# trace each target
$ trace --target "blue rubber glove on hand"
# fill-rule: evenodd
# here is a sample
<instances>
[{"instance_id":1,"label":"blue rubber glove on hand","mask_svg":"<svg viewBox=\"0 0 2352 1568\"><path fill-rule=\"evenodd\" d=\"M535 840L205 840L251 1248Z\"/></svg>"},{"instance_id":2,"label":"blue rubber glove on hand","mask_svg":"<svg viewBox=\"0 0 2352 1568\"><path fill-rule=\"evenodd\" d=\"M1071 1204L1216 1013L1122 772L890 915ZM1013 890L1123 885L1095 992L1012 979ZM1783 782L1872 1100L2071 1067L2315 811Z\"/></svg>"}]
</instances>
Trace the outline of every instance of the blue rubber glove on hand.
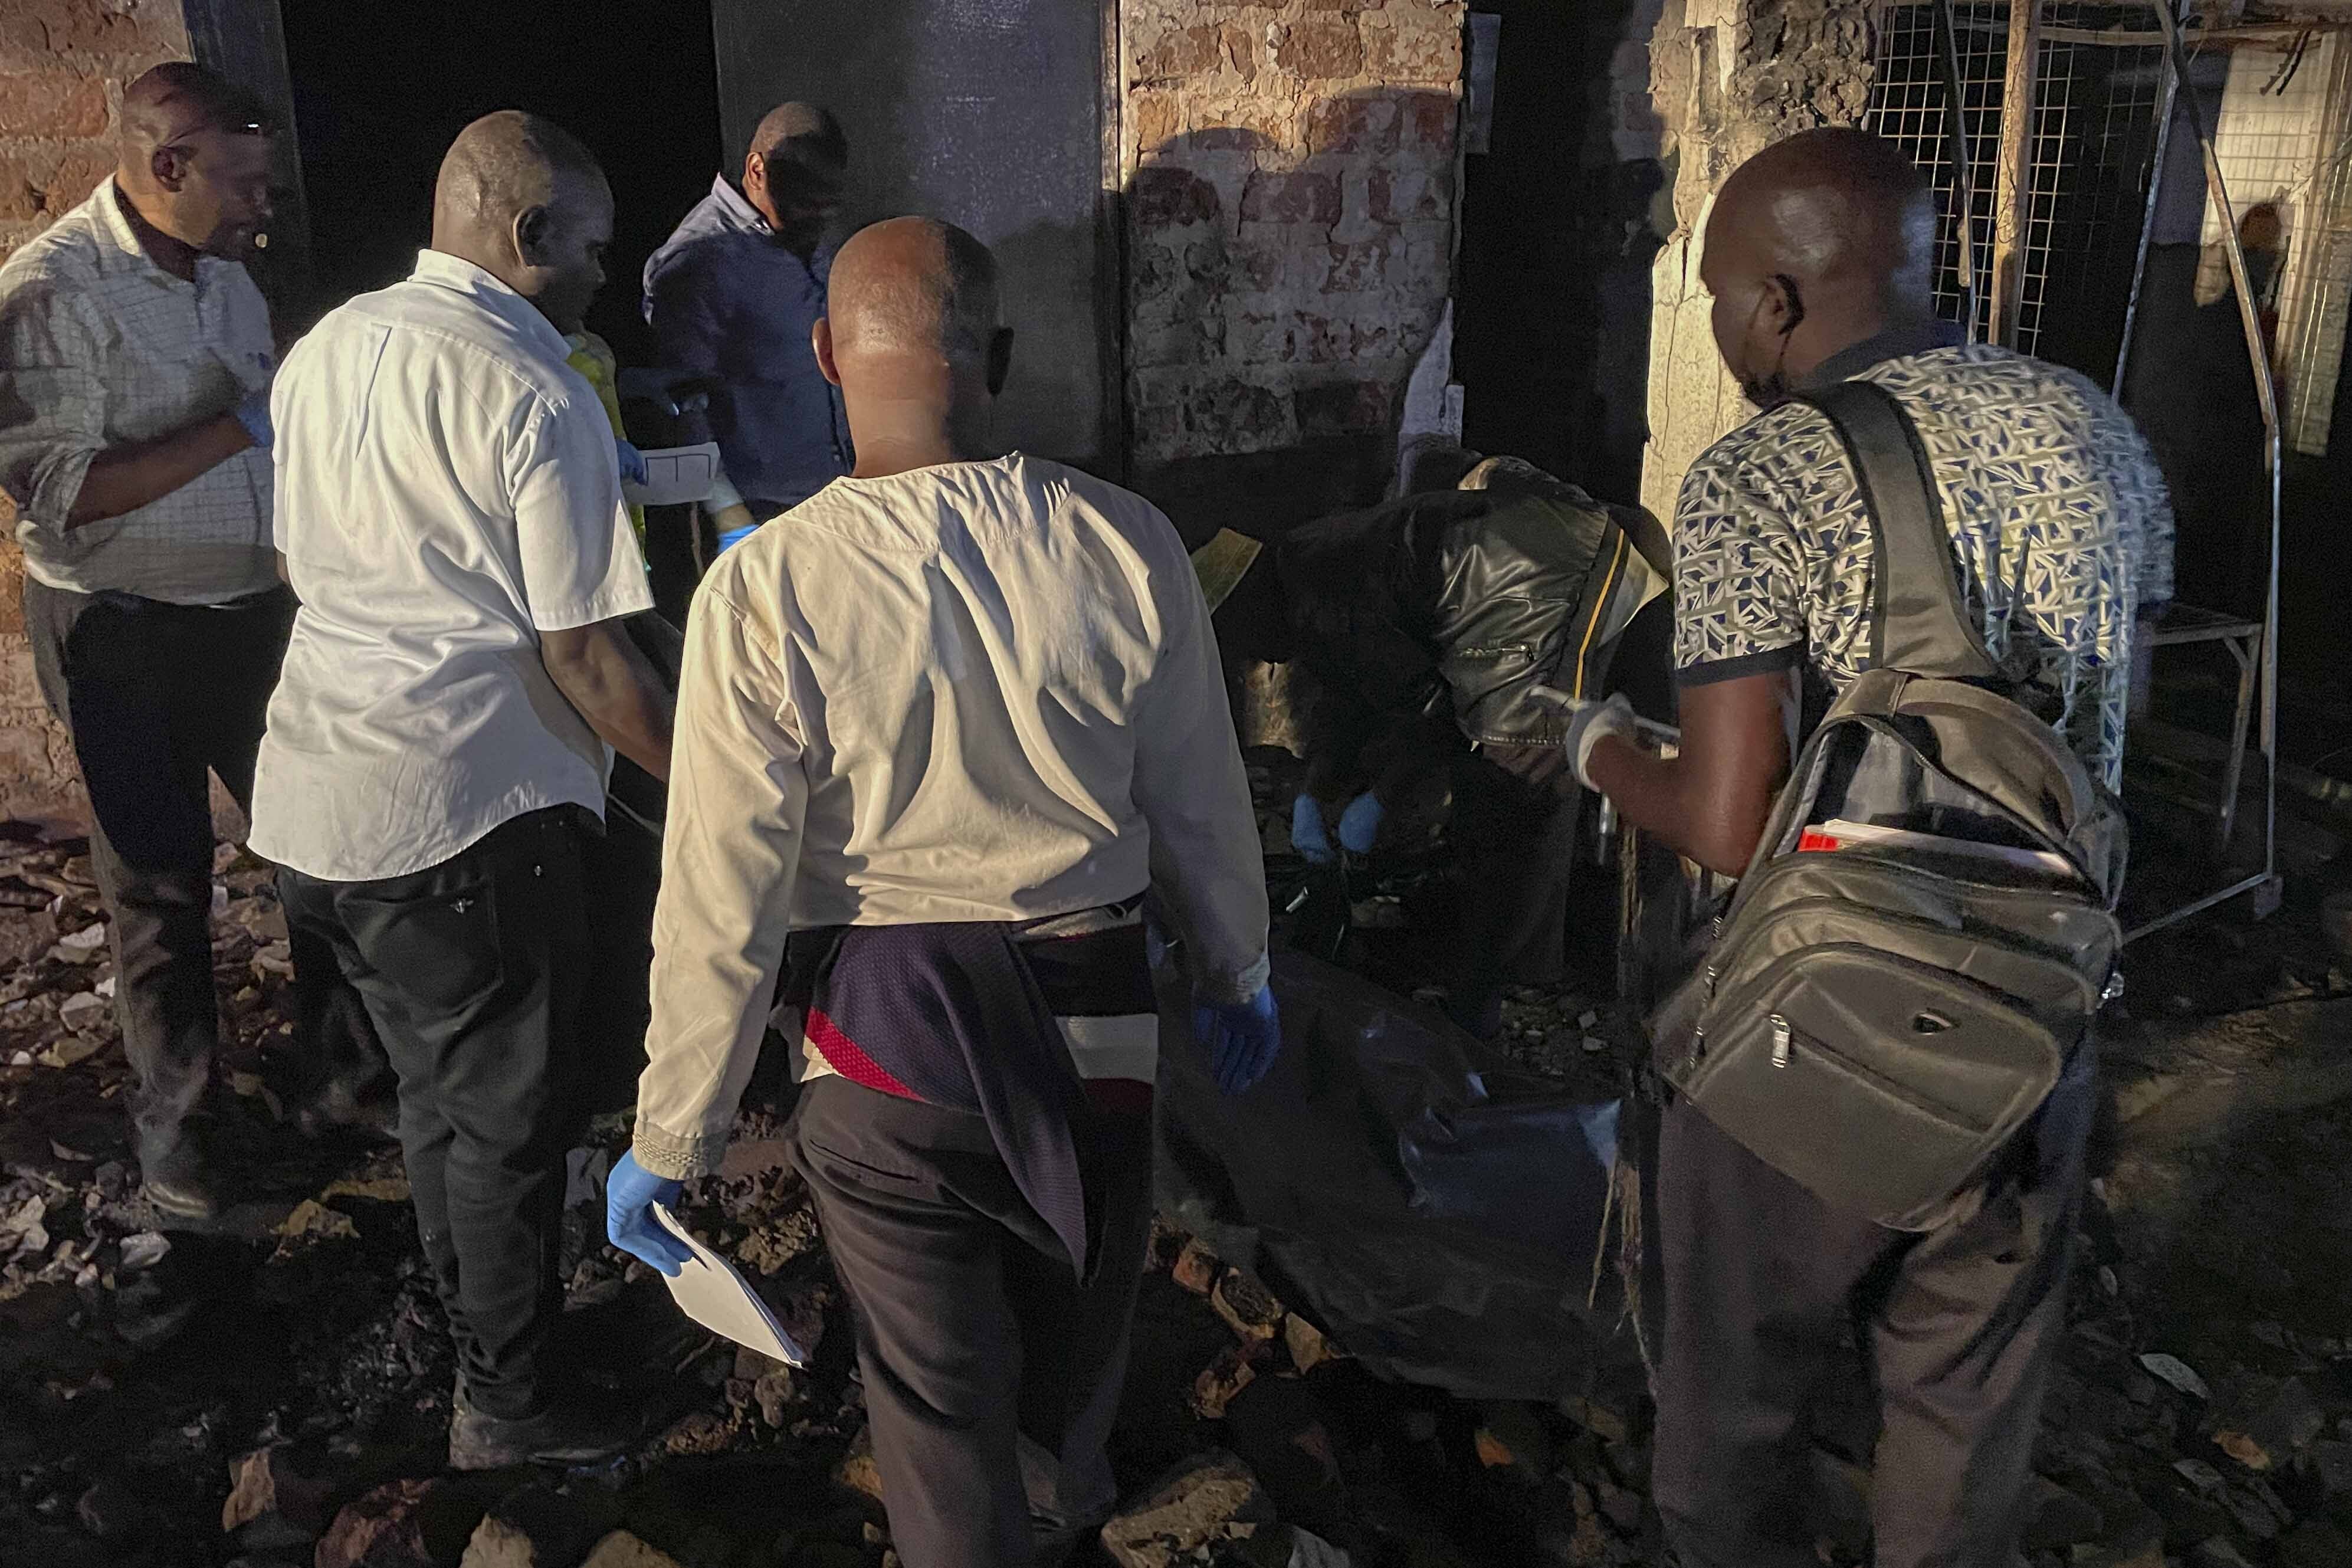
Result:
<instances>
[{"instance_id":1,"label":"blue rubber glove on hand","mask_svg":"<svg viewBox=\"0 0 2352 1568\"><path fill-rule=\"evenodd\" d=\"M1212 1072L1223 1092L1236 1096L1256 1084L1269 1070L1279 1051L1281 1041L1278 1010L1269 986L1263 986L1247 1002L1196 1005L1193 1016L1194 1038L1209 1051Z\"/></svg>"},{"instance_id":2,"label":"blue rubber glove on hand","mask_svg":"<svg viewBox=\"0 0 2352 1568\"><path fill-rule=\"evenodd\" d=\"M623 1155L607 1178L607 1232L611 1244L666 1275L675 1277L693 1254L652 1215L651 1206L657 1202L667 1206L674 1203L683 1184L677 1180L656 1176L639 1164L632 1152Z\"/></svg>"},{"instance_id":3,"label":"blue rubber glove on hand","mask_svg":"<svg viewBox=\"0 0 2352 1568\"><path fill-rule=\"evenodd\" d=\"M642 486L648 481L649 469L646 459L638 448L626 440L618 440L616 444L618 455L619 474L623 480Z\"/></svg>"},{"instance_id":4,"label":"blue rubber glove on hand","mask_svg":"<svg viewBox=\"0 0 2352 1568\"><path fill-rule=\"evenodd\" d=\"M1338 835L1339 844L1349 852L1360 856L1370 854L1376 841L1384 809L1377 795L1368 791L1352 800L1342 814Z\"/></svg>"},{"instance_id":5,"label":"blue rubber glove on hand","mask_svg":"<svg viewBox=\"0 0 2352 1568\"><path fill-rule=\"evenodd\" d=\"M233 411L233 415L247 432L255 447L266 450L271 447L274 438L274 428L271 418L269 391L266 388L249 395L240 402Z\"/></svg>"},{"instance_id":6,"label":"blue rubber glove on hand","mask_svg":"<svg viewBox=\"0 0 2352 1568\"><path fill-rule=\"evenodd\" d=\"M1291 840L1294 849L1310 865L1328 865L1336 861L1336 853L1328 838L1320 806L1312 795L1302 794L1295 799L1291 826Z\"/></svg>"}]
</instances>

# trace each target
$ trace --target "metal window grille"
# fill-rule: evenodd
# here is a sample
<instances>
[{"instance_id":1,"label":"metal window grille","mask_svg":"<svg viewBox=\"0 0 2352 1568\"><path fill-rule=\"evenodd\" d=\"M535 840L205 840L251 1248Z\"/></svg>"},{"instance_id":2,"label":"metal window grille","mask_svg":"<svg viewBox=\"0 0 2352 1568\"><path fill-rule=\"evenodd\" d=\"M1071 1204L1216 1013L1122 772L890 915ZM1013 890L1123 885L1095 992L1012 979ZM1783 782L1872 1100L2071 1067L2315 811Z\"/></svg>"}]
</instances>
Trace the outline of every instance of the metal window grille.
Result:
<instances>
[{"instance_id":1,"label":"metal window grille","mask_svg":"<svg viewBox=\"0 0 2352 1568\"><path fill-rule=\"evenodd\" d=\"M2060 359L2105 380L2117 339L2153 163L2164 65L2160 47L2094 46L2044 37L2040 48L2028 160L2029 189L2019 302L2018 348ZM1947 319L1960 321L1966 303L1958 267L1958 183L1951 162L1940 5L1910 3L1889 8L1879 31L1877 69L1865 124L1904 146L1936 185L1940 213L1936 290L1937 308ZM1979 314L1971 333L1984 336L1990 289L2010 5L1979 2L1954 5L1956 50L1970 160ZM2044 5L2044 28L2154 32L2158 25L2152 5Z\"/></svg>"}]
</instances>

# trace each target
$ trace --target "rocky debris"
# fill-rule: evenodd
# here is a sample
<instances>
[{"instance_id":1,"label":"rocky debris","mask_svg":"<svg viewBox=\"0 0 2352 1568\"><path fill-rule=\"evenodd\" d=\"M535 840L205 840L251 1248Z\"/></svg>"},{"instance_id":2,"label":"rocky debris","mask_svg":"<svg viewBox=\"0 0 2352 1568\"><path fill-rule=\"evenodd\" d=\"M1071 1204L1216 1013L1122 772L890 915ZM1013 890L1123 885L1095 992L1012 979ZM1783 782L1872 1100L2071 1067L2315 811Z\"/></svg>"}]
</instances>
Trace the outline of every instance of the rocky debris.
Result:
<instances>
[{"instance_id":1,"label":"rocky debris","mask_svg":"<svg viewBox=\"0 0 2352 1568\"><path fill-rule=\"evenodd\" d=\"M306 1199L299 1203L276 1228L276 1233L289 1244L307 1240L357 1238L358 1228L350 1216L314 1199Z\"/></svg>"},{"instance_id":2,"label":"rocky debris","mask_svg":"<svg viewBox=\"0 0 2352 1568\"><path fill-rule=\"evenodd\" d=\"M2148 1352L2138 1357L2139 1365L2179 1392L2202 1401L2210 1401L2211 1393L2204 1379L2193 1369L2178 1358L2165 1352Z\"/></svg>"},{"instance_id":3,"label":"rocky debris","mask_svg":"<svg viewBox=\"0 0 2352 1568\"><path fill-rule=\"evenodd\" d=\"M833 1472L833 1478L837 1484L880 1505L885 1502L882 1478L874 1455L870 1428L860 1426L846 1453Z\"/></svg>"},{"instance_id":4,"label":"rocky debris","mask_svg":"<svg viewBox=\"0 0 2352 1568\"><path fill-rule=\"evenodd\" d=\"M101 1539L119 1540L155 1534L163 1522L139 1490L120 1476L110 1474L91 1484L77 1500L75 1513L82 1527Z\"/></svg>"},{"instance_id":5,"label":"rocky debris","mask_svg":"<svg viewBox=\"0 0 2352 1568\"><path fill-rule=\"evenodd\" d=\"M1242 1561L1232 1549L1276 1525L1275 1510L1250 1470L1231 1453L1213 1452L1182 1463L1163 1476L1102 1528L1099 1540L1118 1568L1175 1568L1181 1563Z\"/></svg>"},{"instance_id":6,"label":"rocky debris","mask_svg":"<svg viewBox=\"0 0 2352 1568\"><path fill-rule=\"evenodd\" d=\"M404 1479L377 1488L343 1507L317 1545L313 1568L428 1568L458 1556L475 1524L457 1488L440 1479Z\"/></svg>"},{"instance_id":7,"label":"rocky debris","mask_svg":"<svg viewBox=\"0 0 2352 1568\"><path fill-rule=\"evenodd\" d=\"M1222 1271L1222 1264L1213 1252L1194 1237L1187 1241L1173 1264L1172 1278L1180 1287L1197 1296L1209 1296L1218 1281Z\"/></svg>"},{"instance_id":8,"label":"rocky debris","mask_svg":"<svg viewBox=\"0 0 2352 1568\"><path fill-rule=\"evenodd\" d=\"M1190 1406L1202 1419L1213 1421L1222 1418L1230 1404L1256 1376L1255 1358L1262 1348L1255 1345L1229 1345L1195 1380Z\"/></svg>"},{"instance_id":9,"label":"rocky debris","mask_svg":"<svg viewBox=\"0 0 2352 1568\"><path fill-rule=\"evenodd\" d=\"M303 1475L292 1466L289 1445L280 1442L248 1452L230 1466L231 1491L221 1510L221 1531L238 1533L240 1544L251 1549L267 1550L300 1544L316 1539L330 1522L327 1505L334 1488L332 1480Z\"/></svg>"},{"instance_id":10,"label":"rocky debris","mask_svg":"<svg viewBox=\"0 0 2352 1568\"><path fill-rule=\"evenodd\" d=\"M580 1568L683 1568L677 1559L658 1550L627 1530L614 1530L599 1540Z\"/></svg>"},{"instance_id":11,"label":"rocky debris","mask_svg":"<svg viewBox=\"0 0 2352 1568\"><path fill-rule=\"evenodd\" d=\"M1339 1353L1319 1329L1304 1318L1294 1312L1286 1315L1283 1321L1283 1340L1295 1371L1301 1374L1311 1373L1318 1366L1338 1357Z\"/></svg>"},{"instance_id":12,"label":"rocky debris","mask_svg":"<svg viewBox=\"0 0 2352 1568\"><path fill-rule=\"evenodd\" d=\"M1552 1469L1550 1439L1533 1410L1527 1405L1497 1402L1486 1405L1474 1438L1478 1462L1489 1469L1505 1469L1531 1483L1542 1480Z\"/></svg>"},{"instance_id":13,"label":"rocky debris","mask_svg":"<svg viewBox=\"0 0 2352 1568\"><path fill-rule=\"evenodd\" d=\"M1232 1330L1246 1342L1270 1342L1280 1331L1286 1309L1260 1282L1239 1269L1228 1268L1218 1279L1210 1295L1211 1305Z\"/></svg>"},{"instance_id":14,"label":"rocky debris","mask_svg":"<svg viewBox=\"0 0 2352 1568\"><path fill-rule=\"evenodd\" d=\"M2302 1379L2289 1376L2266 1405L2241 1428L2225 1428L2215 1432L2215 1444L2249 1469L2263 1472L2292 1461L2294 1454L2316 1439L2326 1426L2326 1413Z\"/></svg>"},{"instance_id":15,"label":"rocky debris","mask_svg":"<svg viewBox=\"0 0 2352 1568\"><path fill-rule=\"evenodd\" d=\"M627 1535L613 1529L610 1503L542 1483L534 1483L517 1489L492 1505L469 1538L458 1568L573 1568L609 1535Z\"/></svg>"}]
</instances>

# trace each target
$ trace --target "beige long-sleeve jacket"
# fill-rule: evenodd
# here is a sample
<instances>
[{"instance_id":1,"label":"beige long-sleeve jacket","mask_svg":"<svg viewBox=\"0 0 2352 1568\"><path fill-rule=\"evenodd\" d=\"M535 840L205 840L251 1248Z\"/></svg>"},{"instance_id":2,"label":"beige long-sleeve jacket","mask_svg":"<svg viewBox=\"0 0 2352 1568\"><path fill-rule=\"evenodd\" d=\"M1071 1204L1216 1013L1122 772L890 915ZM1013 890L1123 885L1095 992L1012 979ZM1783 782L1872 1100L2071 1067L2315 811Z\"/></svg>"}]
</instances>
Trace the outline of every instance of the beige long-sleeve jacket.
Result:
<instances>
[{"instance_id":1,"label":"beige long-sleeve jacket","mask_svg":"<svg viewBox=\"0 0 2352 1568\"><path fill-rule=\"evenodd\" d=\"M655 934L649 1066L640 1083L635 1154L655 1173L688 1176L714 1167L752 1068L789 930L831 925L1037 919L1108 904L1153 887L1187 942L1196 984L1212 999L1243 1000L1265 982L1267 914L1260 847L1206 605L1182 544L1168 521L1140 498L1076 470L1020 455L871 479L839 479L721 557L698 592L688 636Z\"/></svg>"}]
</instances>

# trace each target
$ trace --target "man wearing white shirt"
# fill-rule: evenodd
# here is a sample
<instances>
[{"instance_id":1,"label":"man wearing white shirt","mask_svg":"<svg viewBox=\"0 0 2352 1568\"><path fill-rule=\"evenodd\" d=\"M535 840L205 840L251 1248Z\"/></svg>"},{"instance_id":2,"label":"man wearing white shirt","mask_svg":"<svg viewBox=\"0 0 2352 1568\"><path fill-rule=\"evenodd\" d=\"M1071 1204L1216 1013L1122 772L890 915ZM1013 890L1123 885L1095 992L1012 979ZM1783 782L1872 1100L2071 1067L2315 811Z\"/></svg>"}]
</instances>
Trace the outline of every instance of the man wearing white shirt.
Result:
<instances>
[{"instance_id":1,"label":"man wearing white shirt","mask_svg":"<svg viewBox=\"0 0 2352 1568\"><path fill-rule=\"evenodd\" d=\"M586 1411L544 1363L545 1337L562 1305L555 1264L577 1058L577 1011L589 959L580 840L600 828L609 744L659 778L668 773L670 700L620 625L653 602L619 490L615 443L594 391L571 368L557 321L576 319L602 281L613 198L591 154L558 126L510 110L476 121L452 145L436 184L433 244L408 279L332 311L289 357L272 403L285 454L277 474L277 543L300 605L257 765L253 848L280 864L289 919L327 940L368 1004L400 1080L401 1137L422 1240L456 1339L460 1366L449 1458L460 1469L596 1455L626 1435Z\"/></svg>"}]
</instances>

